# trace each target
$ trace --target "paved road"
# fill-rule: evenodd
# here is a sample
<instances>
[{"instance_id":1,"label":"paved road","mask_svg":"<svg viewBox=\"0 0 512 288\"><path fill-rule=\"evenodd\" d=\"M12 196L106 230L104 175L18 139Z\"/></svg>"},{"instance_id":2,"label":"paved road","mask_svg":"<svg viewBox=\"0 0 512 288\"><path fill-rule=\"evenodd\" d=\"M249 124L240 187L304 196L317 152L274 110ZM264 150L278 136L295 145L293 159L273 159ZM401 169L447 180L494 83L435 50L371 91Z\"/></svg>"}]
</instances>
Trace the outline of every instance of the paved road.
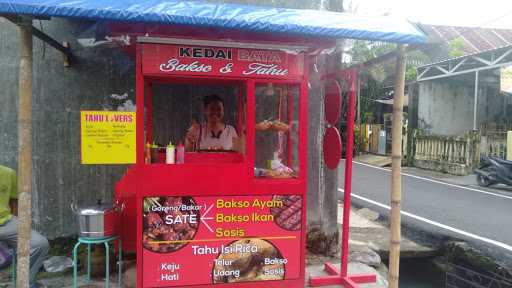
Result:
<instances>
[{"instance_id":1,"label":"paved road","mask_svg":"<svg viewBox=\"0 0 512 288\"><path fill-rule=\"evenodd\" d=\"M470 187L461 186L412 175L402 175L402 222L407 226L417 228L438 235L444 235L482 244L507 254L512 253L512 193L502 193ZM382 214L388 215L389 203L390 171L386 168L375 167L360 163L354 162L352 200L354 204L370 208L378 211ZM344 173L342 168L339 173Z\"/></svg>"}]
</instances>

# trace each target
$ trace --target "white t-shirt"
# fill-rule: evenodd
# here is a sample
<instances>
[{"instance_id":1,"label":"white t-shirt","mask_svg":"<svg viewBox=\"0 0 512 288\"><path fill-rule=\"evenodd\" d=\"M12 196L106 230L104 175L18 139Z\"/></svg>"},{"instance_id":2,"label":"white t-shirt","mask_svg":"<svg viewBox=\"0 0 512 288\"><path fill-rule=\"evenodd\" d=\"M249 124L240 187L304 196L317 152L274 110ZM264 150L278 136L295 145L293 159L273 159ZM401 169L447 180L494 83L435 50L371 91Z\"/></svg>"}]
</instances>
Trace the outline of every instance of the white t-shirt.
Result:
<instances>
[{"instance_id":1,"label":"white t-shirt","mask_svg":"<svg viewBox=\"0 0 512 288\"><path fill-rule=\"evenodd\" d=\"M225 150L233 150L233 138L238 136L236 131L234 127L226 124L223 130L220 131L220 134L214 135L210 129L206 129L206 125L202 124L200 128L201 137L199 143L199 149L204 150L209 149L214 146L221 146Z\"/></svg>"}]
</instances>

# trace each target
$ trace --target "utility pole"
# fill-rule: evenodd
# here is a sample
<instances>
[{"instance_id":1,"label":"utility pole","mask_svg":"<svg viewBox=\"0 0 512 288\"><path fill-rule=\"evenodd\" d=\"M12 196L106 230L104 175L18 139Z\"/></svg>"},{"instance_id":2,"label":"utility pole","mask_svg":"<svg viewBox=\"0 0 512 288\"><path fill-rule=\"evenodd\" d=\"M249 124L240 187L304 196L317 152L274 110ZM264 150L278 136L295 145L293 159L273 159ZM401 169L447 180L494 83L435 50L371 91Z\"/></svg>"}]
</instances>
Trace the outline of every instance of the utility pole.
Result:
<instances>
[{"instance_id":1,"label":"utility pole","mask_svg":"<svg viewBox=\"0 0 512 288\"><path fill-rule=\"evenodd\" d=\"M402 149L402 132L403 102L405 86L406 55L404 45L399 45L397 54L396 71L395 90L393 108L392 137L392 166L391 193L390 198L391 202L390 223L391 236L390 243L389 266L389 271L388 280L390 288L399 288L399 282L400 245L401 239L401 171Z\"/></svg>"},{"instance_id":2,"label":"utility pole","mask_svg":"<svg viewBox=\"0 0 512 288\"><path fill-rule=\"evenodd\" d=\"M29 287L30 248L31 228L31 202L32 180L32 77L33 55L32 28L32 18L23 16L18 24L19 30L20 47L19 78L18 130L18 184L19 188L18 203L18 217L17 268L17 274L16 287Z\"/></svg>"}]
</instances>

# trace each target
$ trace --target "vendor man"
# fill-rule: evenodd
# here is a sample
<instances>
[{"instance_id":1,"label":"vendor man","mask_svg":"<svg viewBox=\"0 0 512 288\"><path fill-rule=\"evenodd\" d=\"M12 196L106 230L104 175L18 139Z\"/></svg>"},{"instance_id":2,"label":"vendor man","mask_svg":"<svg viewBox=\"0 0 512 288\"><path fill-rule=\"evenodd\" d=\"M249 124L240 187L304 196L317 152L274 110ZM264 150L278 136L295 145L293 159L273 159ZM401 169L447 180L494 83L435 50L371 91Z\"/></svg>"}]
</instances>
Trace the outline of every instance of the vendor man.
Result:
<instances>
[{"instance_id":1,"label":"vendor man","mask_svg":"<svg viewBox=\"0 0 512 288\"><path fill-rule=\"evenodd\" d=\"M203 102L204 113L206 121L205 123L193 123L186 135L186 151L203 150L234 150L233 140L238 137L237 133L234 127L225 123L224 120L224 101L216 94L204 97Z\"/></svg>"},{"instance_id":2,"label":"vendor man","mask_svg":"<svg viewBox=\"0 0 512 288\"><path fill-rule=\"evenodd\" d=\"M11 248L16 249L17 245L17 227L18 221L17 216L17 201L18 193L16 172L10 168L0 165L0 241L4 241ZM32 230L31 234L30 249L30 270L29 279L31 288L36 287L42 287L37 283L35 281L35 276L40 269L47 254L49 249L49 244L47 239L36 231Z\"/></svg>"}]
</instances>

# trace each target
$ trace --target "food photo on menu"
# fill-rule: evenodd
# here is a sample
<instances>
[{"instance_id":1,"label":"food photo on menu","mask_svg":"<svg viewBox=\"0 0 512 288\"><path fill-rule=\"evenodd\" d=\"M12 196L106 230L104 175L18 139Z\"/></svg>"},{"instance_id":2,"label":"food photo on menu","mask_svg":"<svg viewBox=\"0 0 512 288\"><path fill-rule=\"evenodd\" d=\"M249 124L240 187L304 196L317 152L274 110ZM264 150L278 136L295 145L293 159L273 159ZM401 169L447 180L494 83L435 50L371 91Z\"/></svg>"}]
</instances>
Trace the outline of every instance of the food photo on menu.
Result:
<instances>
[{"instance_id":1,"label":"food photo on menu","mask_svg":"<svg viewBox=\"0 0 512 288\"><path fill-rule=\"evenodd\" d=\"M198 229L200 216L198 210L179 209L182 207L197 207L192 197L174 197L157 197L145 198L144 203L144 223L143 242L144 248L154 252L165 253L175 252L185 246L188 242L173 242L171 241L189 240L193 239Z\"/></svg>"},{"instance_id":2,"label":"food photo on menu","mask_svg":"<svg viewBox=\"0 0 512 288\"><path fill-rule=\"evenodd\" d=\"M253 238L234 241L223 250L227 252L220 253L215 260L215 264L213 270L213 279L212 283L225 283L272 280L282 280L285 276L285 261L277 248L266 240ZM236 248L242 245L254 247L253 250L238 252Z\"/></svg>"}]
</instances>

